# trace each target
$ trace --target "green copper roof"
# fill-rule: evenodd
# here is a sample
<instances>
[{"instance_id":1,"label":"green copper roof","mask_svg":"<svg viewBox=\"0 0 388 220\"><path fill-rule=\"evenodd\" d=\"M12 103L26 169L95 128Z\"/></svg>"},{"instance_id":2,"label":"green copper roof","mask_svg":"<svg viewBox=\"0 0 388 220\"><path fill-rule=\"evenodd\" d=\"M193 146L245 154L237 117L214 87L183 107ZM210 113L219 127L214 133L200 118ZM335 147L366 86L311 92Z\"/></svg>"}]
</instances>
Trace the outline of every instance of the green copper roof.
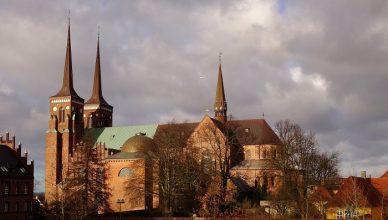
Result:
<instances>
[{"instance_id":1,"label":"green copper roof","mask_svg":"<svg viewBox=\"0 0 388 220\"><path fill-rule=\"evenodd\" d=\"M101 142L105 144L107 148L115 149L120 150L120 148L129 138L134 136L135 134L140 132L145 133L147 137L153 138L154 135L158 126L156 123L152 125L140 125L120 127L115 127L95 128L85 129L86 137L90 138L95 143Z\"/></svg>"}]
</instances>

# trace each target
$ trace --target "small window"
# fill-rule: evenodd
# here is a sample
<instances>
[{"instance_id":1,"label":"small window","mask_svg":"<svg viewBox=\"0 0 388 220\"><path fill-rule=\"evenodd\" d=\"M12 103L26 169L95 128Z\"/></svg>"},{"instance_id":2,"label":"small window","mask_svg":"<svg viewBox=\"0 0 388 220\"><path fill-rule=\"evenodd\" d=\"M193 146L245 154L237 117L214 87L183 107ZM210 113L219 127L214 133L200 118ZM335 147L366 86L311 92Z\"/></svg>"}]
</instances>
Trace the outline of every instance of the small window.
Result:
<instances>
[{"instance_id":1,"label":"small window","mask_svg":"<svg viewBox=\"0 0 388 220\"><path fill-rule=\"evenodd\" d=\"M248 128L246 128L244 129L245 133L249 133L250 129Z\"/></svg>"},{"instance_id":2,"label":"small window","mask_svg":"<svg viewBox=\"0 0 388 220\"><path fill-rule=\"evenodd\" d=\"M15 207L15 211L18 212L19 210L19 204L20 203L16 202Z\"/></svg>"},{"instance_id":3,"label":"small window","mask_svg":"<svg viewBox=\"0 0 388 220\"><path fill-rule=\"evenodd\" d=\"M28 203L29 202L25 201L23 207L23 211L28 211Z\"/></svg>"},{"instance_id":4,"label":"small window","mask_svg":"<svg viewBox=\"0 0 388 220\"><path fill-rule=\"evenodd\" d=\"M360 214L358 210L355 210L353 213L353 217L358 217Z\"/></svg>"},{"instance_id":5,"label":"small window","mask_svg":"<svg viewBox=\"0 0 388 220\"><path fill-rule=\"evenodd\" d=\"M4 205L4 212L9 212L9 202L5 202Z\"/></svg>"},{"instance_id":6,"label":"small window","mask_svg":"<svg viewBox=\"0 0 388 220\"><path fill-rule=\"evenodd\" d=\"M347 210L345 212L345 219L351 219L352 215L351 216L351 211Z\"/></svg>"},{"instance_id":7,"label":"small window","mask_svg":"<svg viewBox=\"0 0 388 220\"><path fill-rule=\"evenodd\" d=\"M26 183L24 186L24 193L25 195L28 194L28 190L29 192L28 187L28 186Z\"/></svg>"},{"instance_id":8,"label":"small window","mask_svg":"<svg viewBox=\"0 0 388 220\"><path fill-rule=\"evenodd\" d=\"M338 210L336 213L336 219L342 219L343 214L342 210Z\"/></svg>"},{"instance_id":9,"label":"small window","mask_svg":"<svg viewBox=\"0 0 388 220\"><path fill-rule=\"evenodd\" d=\"M266 159L267 159L267 151L265 149L263 152L263 158Z\"/></svg>"},{"instance_id":10,"label":"small window","mask_svg":"<svg viewBox=\"0 0 388 220\"><path fill-rule=\"evenodd\" d=\"M4 193L5 195L9 194L9 185L6 183L4 187Z\"/></svg>"},{"instance_id":11,"label":"small window","mask_svg":"<svg viewBox=\"0 0 388 220\"><path fill-rule=\"evenodd\" d=\"M132 169L128 168L122 168L119 172L118 176L123 177L128 177L133 176L133 172L134 173Z\"/></svg>"},{"instance_id":12,"label":"small window","mask_svg":"<svg viewBox=\"0 0 388 220\"><path fill-rule=\"evenodd\" d=\"M273 150L273 156L272 154L274 160L275 159L277 158L277 151L275 150Z\"/></svg>"},{"instance_id":13,"label":"small window","mask_svg":"<svg viewBox=\"0 0 388 220\"><path fill-rule=\"evenodd\" d=\"M15 194L18 195L19 193L19 185L17 183L15 189Z\"/></svg>"}]
</instances>

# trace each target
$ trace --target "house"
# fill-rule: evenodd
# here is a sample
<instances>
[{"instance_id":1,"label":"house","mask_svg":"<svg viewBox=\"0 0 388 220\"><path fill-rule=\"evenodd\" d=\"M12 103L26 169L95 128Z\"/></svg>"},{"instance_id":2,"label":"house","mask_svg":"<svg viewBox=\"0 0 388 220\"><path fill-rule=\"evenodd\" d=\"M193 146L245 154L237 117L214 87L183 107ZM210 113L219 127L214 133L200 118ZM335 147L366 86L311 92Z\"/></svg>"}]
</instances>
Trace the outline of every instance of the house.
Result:
<instances>
[{"instance_id":1,"label":"house","mask_svg":"<svg viewBox=\"0 0 388 220\"><path fill-rule=\"evenodd\" d=\"M0 213L1 219L18 220L16 219L22 220L32 216L32 210L31 210L33 199L34 173L34 162L27 163L28 156L28 152L21 153L22 149L21 143L16 147L15 136L13 135L11 140L8 131L4 138L0 133Z\"/></svg>"}]
</instances>

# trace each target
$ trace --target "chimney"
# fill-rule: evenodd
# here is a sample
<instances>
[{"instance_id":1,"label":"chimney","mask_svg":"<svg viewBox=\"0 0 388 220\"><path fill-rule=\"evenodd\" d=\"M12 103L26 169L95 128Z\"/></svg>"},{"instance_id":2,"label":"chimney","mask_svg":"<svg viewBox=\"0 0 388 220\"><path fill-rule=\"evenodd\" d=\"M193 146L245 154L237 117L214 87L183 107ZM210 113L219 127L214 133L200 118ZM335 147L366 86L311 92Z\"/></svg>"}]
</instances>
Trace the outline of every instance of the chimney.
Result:
<instances>
[{"instance_id":1,"label":"chimney","mask_svg":"<svg viewBox=\"0 0 388 220\"><path fill-rule=\"evenodd\" d=\"M361 178L364 178L365 180L366 176L366 171L361 171Z\"/></svg>"}]
</instances>

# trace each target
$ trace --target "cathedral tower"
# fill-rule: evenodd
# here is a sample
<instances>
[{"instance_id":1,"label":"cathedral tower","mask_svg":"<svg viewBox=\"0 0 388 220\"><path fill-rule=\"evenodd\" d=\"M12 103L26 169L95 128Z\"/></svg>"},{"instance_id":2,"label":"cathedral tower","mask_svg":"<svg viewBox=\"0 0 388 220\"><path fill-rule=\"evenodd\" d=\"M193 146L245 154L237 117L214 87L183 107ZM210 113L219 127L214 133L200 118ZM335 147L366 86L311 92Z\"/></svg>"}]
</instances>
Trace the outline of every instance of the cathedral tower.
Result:
<instances>
[{"instance_id":1,"label":"cathedral tower","mask_svg":"<svg viewBox=\"0 0 388 220\"><path fill-rule=\"evenodd\" d=\"M221 63L220 61L219 66L218 77L216 93L215 101L214 105L215 119L225 123L227 120L227 104L225 96L223 81L222 72Z\"/></svg>"},{"instance_id":2,"label":"cathedral tower","mask_svg":"<svg viewBox=\"0 0 388 220\"><path fill-rule=\"evenodd\" d=\"M67 174L68 170L69 158L76 143L81 140L83 132L83 122L82 118L84 101L75 91L73 87L72 55L71 50L70 24L69 24L68 29L67 44L65 60L63 82L62 87L57 94L50 97L50 117L48 125L49 128L46 133L46 181L45 179L46 198L48 202L54 201L58 194L58 185Z\"/></svg>"},{"instance_id":3,"label":"cathedral tower","mask_svg":"<svg viewBox=\"0 0 388 220\"><path fill-rule=\"evenodd\" d=\"M112 127L112 119L113 107L107 103L103 97L102 93L101 78L100 53L99 44L99 38L98 36L95 69L93 86L92 95L89 100L85 103L84 110L84 128L108 127Z\"/></svg>"}]
</instances>

